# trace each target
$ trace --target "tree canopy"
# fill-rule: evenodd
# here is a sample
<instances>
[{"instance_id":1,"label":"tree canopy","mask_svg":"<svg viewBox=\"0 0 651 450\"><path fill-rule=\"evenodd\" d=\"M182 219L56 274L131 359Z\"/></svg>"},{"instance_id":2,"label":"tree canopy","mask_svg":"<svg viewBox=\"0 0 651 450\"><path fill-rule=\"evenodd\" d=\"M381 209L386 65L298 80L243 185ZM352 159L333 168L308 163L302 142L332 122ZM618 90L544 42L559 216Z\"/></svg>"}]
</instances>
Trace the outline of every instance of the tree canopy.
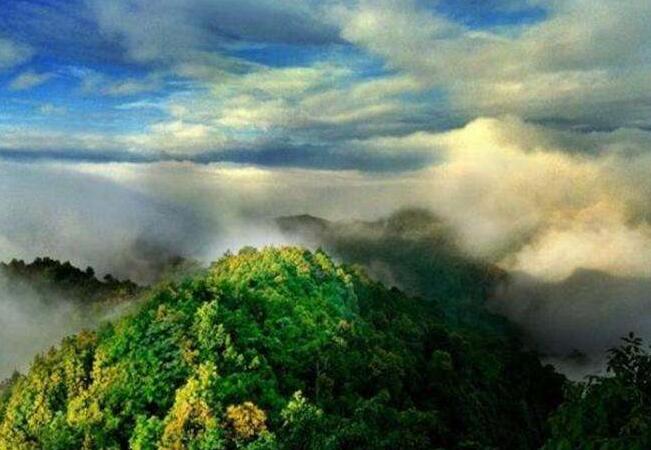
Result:
<instances>
[{"instance_id":1,"label":"tree canopy","mask_svg":"<svg viewBox=\"0 0 651 450\"><path fill-rule=\"evenodd\" d=\"M589 450L645 450L651 448L651 355L644 347L641 339L632 334L624 338L621 346L610 350L606 376L590 376L586 382L568 383L566 390L566 400L550 420L552 437L544 448L548 450L566 450L578 448Z\"/></svg>"},{"instance_id":2,"label":"tree canopy","mask_svg":"<svg viewBox=\"0 0 651 450\"><path fill-rule=\"evenodd\" d=\"M100 328L66 338L61 345L36 358L29 372L8 381L0 396L0 449L236 449L317 449L354 448L377 449L527 449L540 448L547 436L546 419L561 399L562 378L550 366L543 367L535 354L524 351L512 335L449 323L438 302L409 297L396 289L388 289L366 276L360 269L335 264L324 252L291 247L243 250L236 255L226 255L201 276L157 287L135 313Z\"/></svg>"},{"instance_id":3,"label":"tree canopy","mask_svg":"<svg viewBox=\"0 0 651 450\"><path fill-rule=\"evenodd\" d=\"M108 301L113 302L130 299L141 291L140 287L129 280L121 281L109 274L105 275L102 280L98 279L92 266L82 270L72 265L69 261L63 262L47 257L40 257L29 263L19 259L14 259L8 263L0 263L0 274L5 280L5 288L10 293L15 292L20 294L27 288L34 291L46 301L63 295L67 300L87 305Z\"/></svg>"}]
</instances>

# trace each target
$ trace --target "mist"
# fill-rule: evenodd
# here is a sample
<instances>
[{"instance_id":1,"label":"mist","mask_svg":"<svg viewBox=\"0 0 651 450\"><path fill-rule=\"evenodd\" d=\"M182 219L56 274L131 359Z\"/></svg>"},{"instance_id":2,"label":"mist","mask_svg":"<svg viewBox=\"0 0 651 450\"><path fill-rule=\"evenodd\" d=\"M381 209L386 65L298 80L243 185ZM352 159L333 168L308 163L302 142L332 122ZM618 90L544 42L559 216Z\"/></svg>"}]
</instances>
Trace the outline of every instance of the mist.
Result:
<instances>
[{"instance_id":1,"label":"mist","mask_svg":"<svg viewBox=\"0 0 651 450\"><path fill-rule=\"evenodd\" d=\"M28 281L12 279L0 272L0 380L8 377L15 371L23 372L33 360L36 355L46 351L65 337L85 329L94 329L102 322L119 316L127 310L127 304L105 304L85 305L72 295L68 296L53 288L48 290L38 289Z\"/></svg>"},{"instance_id":2,"label":"mist","mask_svg":"<svg viewBox=\"0 0 651 450\"><path fill-rule=\"evenodd\" d=\"M578 269L569 277L559 282L541 280L522 273L511 273L509 284L488 303L491 310L506 316L519 325L526 333L527 343L544 354L547 360L569 376L578 379L589 374L603 373L605 366L607 350L619 345L621 339L627 332L633 332L649 343L651 339L651 319L648 314L651 304L651 278L618 276L594 270Z\"/></svg>"},{"instance_id":3,"label":"mist","mask_svg":"<svg viewBox=\"0 0 651 450\"><path fill-rule=\"evenodd\" d=\"M458 294L466 295L490 312L507 317L521 332L525 345L540 352L544 359L572 378L579 379L589 374L604 372L607 350L618 344L622 336L632 331L647 340L651 339L651 320L646 313L651 307L651 278L618 276L601 271L579 268L560 281L550 280L518 271L506 271L496 261L471 255L463 250L463 242L455 229L426 209L404 209L376 221L333 221L302 215L278 219L279 228L288 236L311 248L323 248L341 261L363 265L370 275L388 285L397 287L411 294L439 302L447 308L453 306L449 302L467 301ZM462 311L467 315L470 306L466 302Z\"/></svg>"},{"instance_id":4,"label":"mist","mask_svg":"<svg viewBox=\"0 0 651 450\"><path fill-rule=\"evenodd\" d=\"M71 165L46 164L42 165L0 164L0 188L4 194L0 200L0 206L5 213L0 219L0 259L6 261L14 258L30 260L40 256L49 256L68 261L79 267L91 266L100 274L110 273L120 278L128 278L140 283L147 284L155 280L158 274L171 259L197 252L203 244L202 239L210 234L192 212L180 205L133 190L128 187L97 176L80 173Z\"/></svg>"},{"instance_id":5,"label":"mist","mask_svg":"<svg viewBox=\"0 0 651 450\"><path fill-rule=\"evenodd\" d=\"M510 117L478 119L451 131L352 141L351 150L368 155L393 153L426 155L431 164L417 170L388 172L270 167L237 164L170 161L139 163L103 163L42 161L0 162L0 207L5 213L0 219L0 260L46 255L141 283L154 283L169 265L182 258L206 265L227 251L246 246L297 244L326 247L343 260L354 257L381 280L422 295L431 273L410 266L405 249L424 261L437 261L439 248L453 246L456 260L440 259L442 265L461 260L493 266L508 274L511 282L493 296L489 306L515 322L523 331L529 345L559 361L567 359L597 368L607 347L617 345L619 337L631 331L651 338L651 326L643 319L651 271L651 208L649 204L651 160L644 151L651 142L650 133L638 130L580 132L556 129ZM395 246L395 235L362 223L382 221L404 208L416 208L431 215L427 240L411 239L409 246ZM308 214L349 225L311 236L278 228L276 217ZM391 258L362 257L362 242L377 249L395 247ZM421 222L403 225L402 237L423 226ZM18 323L26 312L13 308ZM434 236L441 241L433 248Z\"/></svg>"}]
</instances>

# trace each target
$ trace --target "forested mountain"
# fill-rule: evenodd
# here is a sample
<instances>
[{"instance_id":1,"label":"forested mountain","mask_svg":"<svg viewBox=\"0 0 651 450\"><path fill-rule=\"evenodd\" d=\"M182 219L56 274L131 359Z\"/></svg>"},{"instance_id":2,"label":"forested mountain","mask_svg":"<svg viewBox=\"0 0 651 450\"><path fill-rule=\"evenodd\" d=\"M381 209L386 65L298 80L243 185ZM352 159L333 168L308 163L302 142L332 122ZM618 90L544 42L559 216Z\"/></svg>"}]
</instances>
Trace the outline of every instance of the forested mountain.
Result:
<instances>
[{"instance_id":1,"label":"forested mountain","mask_svg":"<svg viewBox=\"0 0 651 450\"><path fill-rule=\"evenodd\" d=\"M374 221L331 221L307 215L280 217L276 221L280 229L289 236L297 238L309 246L322 248L330 254L343 261L362 265L375 278L390 286L396 286L409 294L419 296L438 303L446 315L446 320L475 329L480 327L490 331L504 333L512 327L502 317L490 314L485 308L485 302L507 278L507 274L496 266L471 257L460 250L456 237L447 224L427 210L410 208L397 211L388 217Z\"/></svg>"},{"instance_id":2,"label":"forested mountain","mask_svg":"<svg viewBox=\"0 0 651 450\"><path fill-rule=\"evenodd\" d=\"M15 370L24 370L37 353L42 352L66 336L89 327L95 328L100 322L117 316L133 304L132 300L140 296L145 290L128 280L120 281L109 275L104 276L100 281L90 267L85 270L78 269L68 262L62 262L47 258L38 258L30 263L18 260L0 264L0 379L7 377Z\"/></svg>"},{"instance_id":3,"label":"forested mountain","mask_svg":"<svg viewBox=\"0 0 651 450\"><path fill-rule=\"evenodd\" d=\"M380 449L533 449L542 446L548 435L546 419L560 402L563 377L541 364L535 354L524 351L512 333L450 319L446 309L454 299L465 300L462 282L444 298L420 299L373 281L359 268L335 264L325 252L291 248L257 250L248 248L214 262L209 271L180 283L171 283L154 289L137 311L94 332L83 332L65 339L59 347L37 357L28 373L8 381L0 398L0 449L93 449L97 448L170 449L324 449L347 448Z\"/></svg>"},{"instance_id":4,"label":"forested mountain","mask_svg":"<svg viewBox=\"0 0 651 450\"><path fill-rule=\"evenodd\" d=\"M0 276L4 282L3 286L8 295L15 293L22 295L25 288L36 292L46 302L62 296L68 300L87 305L100 302L118 302L132 297L138 293L140 289L137 285L129 280L121 281L108 274L101 280L97 278L94 270L90 267L82 270L74 266L69 262L63 262L45 257L36 259L30 263L15 259L7 263L0 263Z\"/></svg>"}]
</instances>

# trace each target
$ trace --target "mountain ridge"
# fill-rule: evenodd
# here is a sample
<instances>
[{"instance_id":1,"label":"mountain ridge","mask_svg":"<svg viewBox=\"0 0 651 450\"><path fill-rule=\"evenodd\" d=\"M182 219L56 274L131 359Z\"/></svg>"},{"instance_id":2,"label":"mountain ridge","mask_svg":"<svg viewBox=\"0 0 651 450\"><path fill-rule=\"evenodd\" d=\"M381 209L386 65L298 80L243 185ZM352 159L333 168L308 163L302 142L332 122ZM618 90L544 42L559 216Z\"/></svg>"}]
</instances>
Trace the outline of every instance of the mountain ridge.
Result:
<instances>
[{"instance_id":1,"label":"mountain ridge","mask_svg":"<svg viewBox=\"0 0 651 450\"><path fill-rule=\"evenodd\" d=\"M156 288L139 310L94 332L84 332L64 340L61 346L36 359L30 371L12 382L0 406L0 448L194 448L433 448L535 448L544 442L547 415L560 400L561 377L508 336L469 331L447 323L436 303L413 298L371 280L358 268L336 264L322 251L311 252L297 247L248 249L221 258L205 273L179 284L172 283ZM43 400L34 404L34 395Z\"/></svg>"}]
</instances>

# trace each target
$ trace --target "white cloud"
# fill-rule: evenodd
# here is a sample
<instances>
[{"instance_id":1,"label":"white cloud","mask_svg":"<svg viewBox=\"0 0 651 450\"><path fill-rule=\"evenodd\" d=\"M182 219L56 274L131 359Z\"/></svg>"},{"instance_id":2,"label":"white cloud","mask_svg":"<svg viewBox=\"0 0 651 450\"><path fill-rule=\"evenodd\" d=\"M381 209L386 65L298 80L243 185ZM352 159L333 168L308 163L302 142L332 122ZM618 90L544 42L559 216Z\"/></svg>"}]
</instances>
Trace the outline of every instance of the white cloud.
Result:
<instances>
[{"instance_id":1,"label":"white cloud","mask_svg":"<svg viewBox=\"0 0 651 450\"><path fill-rule=\"evenodd\" d=\"M140 172L149 181L144 188L164 197L177 198L182 203L194 203L192 196L230 198L238 211L258 211L254 215L308 212L339 217L380 214L405 205L423 206L431 209L452 224L468 252L500 263L506 268L553 280L562 280L578 268L602 270L613 274L651 276L651 210L649 206L651 159L644 150L651 142L651 133L638 130L584 133L555 130L525 122L512 116L499 119L478 119L459 129L438 133L421 132L401 137L378 138L341 142L341 147L371 159L388 155L426 155L433 165L416 171L387 175L298 169L292 170L254 168L242 166L161 163L157 165L112 165L109 175L124 174L123 180L137 180ZM233 147L228 139L200 123L180 119L154 125L146 133L115 136L110 148L140 152L164 152L182 155ZM65 141L71 150L80 146L106 152L106 138L90 135L66 136L30 136L3 132L9 145L59 149ZM238 187L230 193L213 191L223 184ZM101 172L104 166L90 166Z\"/></svg>"},{"instance_id":2,"label":"white cloud","mask_svg":"<svg viewBox=\"0 0 651 450\"><path fill-rule=\"evenodd\" d=\"M6 70L16 66L25 62L32 56L33 52L30 48L25 45L19 44L8 39L0 37L0 71Z\"/></svg>"},{"instance_id":3,"label":"white cloud","mask_svg":"<svg viewBox=\"0 0 651 450\"><path fill-rule=\"evenodd\" d=\"M38 112L44 115L61 115L67 113L68 109L64 106L59 106L49 102L41 104L38 108Z\"/></svg>"},{"instance_id":4,"label":"white cloud","mask_svg":"<svg viewBox=\"0 0 651 450\"><path fill-rule=\"evenodd\" d=\"M548 17L541 22L525 27L503 28L481 31L468 29L425 8L414 1L383 0L374 2L362 0L354 6L334 9L331 15L340 24L343 37L385 59L388 65L420 79L424 83L444 87L451 95L453 105L469 116L515 113L530 118L560 118L602 126L614 124L639 125L648 121L647 87L651 81L651 52L646 44L651 38L651 32L646 19L651 13L651 3L644 0L620 2L576 0L546 3Z\"/></svg>"},{"instance_id":5,"label":"white cloud","mask_svg":"<svg viewBox=\"0 0 651 450\"><path fill-rule=\"evenodd\" d=\"M173 162L142 164L116 163L107 164L42 162L25 164L0 161L0 188L7 194L0 198L0 208L11 213L0 218L0 261L16 257L28 259L44 254L70 261L80 266L92 265L100 272L109 271L121 276L147 276L147 261L143 261L136 248L139 240L169 248L172 253L212 260L228 248L253 243L277 243L281 241L269 228L270 220L279 215L307 212L338 218L386 214L401 205L404 193L410 188L408 180L400 177L375 177L353 172L313 171L294 169L273 169L227 164L200 165L186 162Z\"/></svg>"},{"instance_id":6,"label":"white cloud","mask_svg":"<svg viewBox=\"0 0 651 450\"><path fill-rule=\"evenodd\" d=\"M42 152L46 153L53 150L79 150L93 153L94 152L119 149L119 143L113 138L107 135L96 133L88 133L80 132L74 133L23 126L0 125L0 132L2 135L2 148L5 150L27 150L35 152Z\"/></svg>"},{"instance_id":7,"label":"white cloud","mask_svg":"<svg viewBox=\"0 0 651 450\"><path fill-rule=\"evenodd\" d=\"M155 91L161 88L162 82L160 78L156 77L149 77L143 80L130 78L119 80L109 83L99 90L102 94L112 96L128 96L142 93Z\"/></svg>"},{"instance_id":8,"label":"white cloud","mask_svg":"<svg viewBox=\"0 0 651 450\"><path fill-rule=\"evenodd\" d=\"M124 49L127 57L134 61L145 63L157 62L176 66L179 71L189 71L196 75L208 68L228 66L234 60L220 55L215 51L222 50L235 41L295 43L299 44L333 42L339 40L335 28L319 19L318 2L299 0L222 0L217 2L210 0L165 0L154 4L145 0L118 0L110 2L87 0L88 5L96 20L102 33L116 40Z\"/></svg>"},{"instance_id":9,"label":"white cloud","mask_svg":"<svg viewBox=\"0 0 651 450\"><path fill-rule=\"evenodd\" d=\"M54 130L46 130L38 128L11 126L0 126L3 138L1 146L4 151L27 151L46 154L53 151L73 152L79 155L85 154L90 157L94 155L119 152L124 153L132 153L142 156L155 156L159 152L166 152L179 156L190 155L205 151L218 150L224 147L227 141L218 131L198 123L176 120L172 121L154 123L142 132L111 134L80 132L73 133ZM40 107L39 111L44 114L62 113L66 111L48 104Z\"/></svg>"},{"instance_id":10,"label":"white cloud","mask_svg":"<svg viewBox=\"0 0 651 450\"><path fill-rule=\"evenodd\" d=\"M118 142L122 143L130 150L136 152L164 151L179 155L189 155L202 152L222 149L228 141L219 131L200 123L193 123L180 120L173 121L156 123L150 126L147 131L143 133L119 136Z\"/></svg>"},{"instance_id":11,"label":"white cloud","mask_svg":"<svg viewBox=\"0 0 651 450\"><path fill-rule=\"evenodd\" d=\"M161 73L153 72L140 78L129 77L123 78L115 77L111 77L90 68L84 67L69 66L66 70L68 74L78 79L80 83L80 88L83 93L88 94L96 94L116 97L133 95L156 91L162 88L164 83L164 78Z\"/></svg>"},{"instance_id":12,"label":"white cloud","mask_svg":"<svg viewBox=\"0 0 651 450\"><path fill-rule=\"evenodd\" d=\"M403 101L401 96L418 91L421 86L417 80L406 76L391 76L369 79L357 79L353 68L332 63L320 63L307 67L279 68L260 69L244 75L228 77L212 85L212 91L172 97L168 103L167 110L173 117L197 121L211 127L217 127L224 133L237 138L249 139L267 133L290 139L320 141L319 135L327 133L331 139L344 140L357 135L377 132L409 125L407 118L420 112L423 105L413 101Z\"/></svg>"},{"instance_id":13,"label":"white cloud","mask_svg":"<svg viewBox=\"0 0 651 450\"><path fill-rule=\"evenodd\" d=\"M4 126L6 137L2 145L6 149L100 151L165 152L180 155L187 155L230 148L244 151L248 148L255 151L262 142L294 139L318 145L323 142L321 135L328 134L331 141L344 141L353 137L370 135L411 126L407 117L420 113L423 105L402 101L401 96L419 91L421 83L408 76L389 76L380 78L358 79L352 67L331 62L321 62L310 66L285 68L260 68L243 75L225 75L220 82L205 82L161 99L146 98L116 106L117 110L156 109L168 117L149 124L141 132L103 134L99 133L65 132L21 126ZM82 92L109 95L127 95L161 86L162 74L154 74L141 80L114 80L86 67L67 67L67 74L80 80Z\"/></svg>"},{"instance_id":14,"label":"white cloud","mask_svg":"<svg viewBox=\"0 0 651 450\"><path fill-rule=\"evenodd\" d=\"M551 280L565 279L578 268L595 269L618 275L651 276L651 209L647 200L651 192L651 184L647 175L651 169L651 160L646 151L651 133L634 130L620 130L612 133L598 132L585 134L554 130L530 124L513 117L498 119L480 118L462 128L441 133L419 133L399 138L384 138L350 143L357 149L364 152L429 153L437 164L412 174L425 185L412 194L421 206L429 207L449 221L460 234L462 245L472 254L496 261L508 268Z\"/></svg>"},{"instance_id":15,"label":"white cloud","mask_svg":"<svg viewBox=\"0 0 651 450\"><path fill-rule=\"evenodd\" d=\"M40 85L46 82L52 78L55 75L51 73L40 73L29 70L20 74L12 80L9 84L9 88L16 91L27 90Z\"/></svg>"}]
</instances>

